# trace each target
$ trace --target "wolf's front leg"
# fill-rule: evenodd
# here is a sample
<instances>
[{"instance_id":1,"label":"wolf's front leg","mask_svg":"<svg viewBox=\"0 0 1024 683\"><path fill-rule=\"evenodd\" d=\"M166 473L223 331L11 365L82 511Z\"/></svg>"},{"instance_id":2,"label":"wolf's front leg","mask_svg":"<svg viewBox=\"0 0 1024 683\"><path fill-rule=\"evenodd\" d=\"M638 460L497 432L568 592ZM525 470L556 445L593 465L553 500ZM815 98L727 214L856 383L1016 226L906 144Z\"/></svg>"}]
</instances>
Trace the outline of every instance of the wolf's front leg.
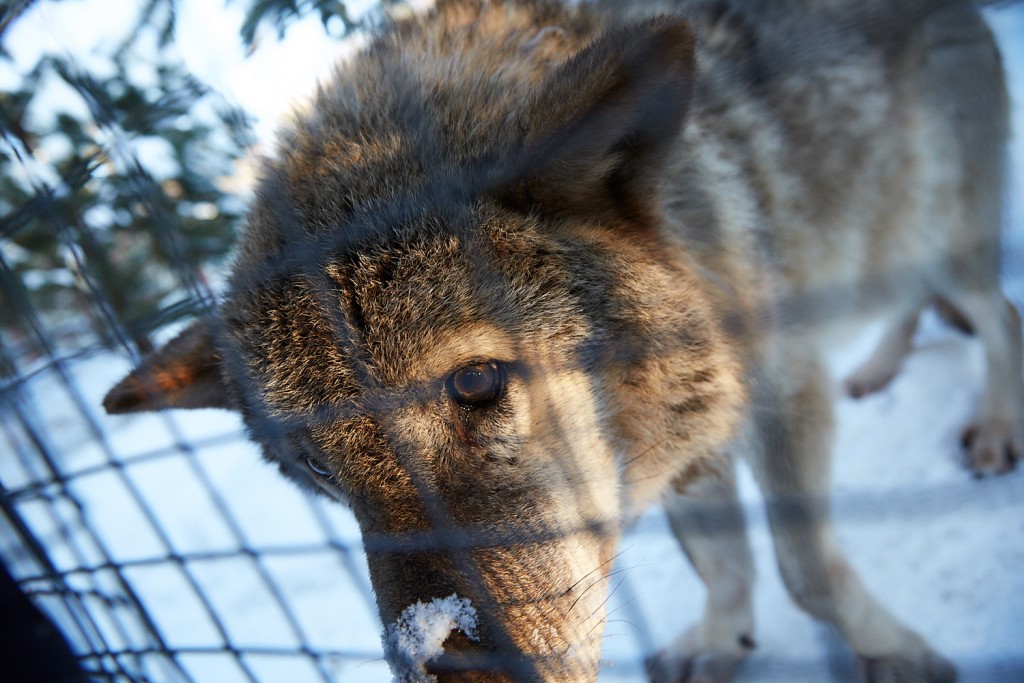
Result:
<instances>
[{"instance_id":1,"label":"wolf's front leg","mask_svg":"<svg viewBox=\"0 0 1024 683\"><path fill-rule=\"evenodd\" d=\"M737 499L732 463L725 459L720 471L673 491L664 505L673 532L708 589L703 619L648 661L648 674L654 683L727 683L732 680L736 668L754 647L751 591L754 575L753 561L747 541L743 513Z\"/></svg>"},{"instance_id":2,"label":"wolf's front leg","mask_svg":"<svg viewBox=\"0 0 1024 683\"><path fill-rule=\"evenodd\" d=\"M813 353L789 342L786 349L757 382L752 413L754 442L749 459L765 497L781 577L795 602L812 616L835 625L859 658L863 679L868 683L951 683L957 679L955 669L917 634L902 624L869 594L839 546L829 516L830 455L832 444L832 412L827 380Z\"/></svg>"}]
</instances>

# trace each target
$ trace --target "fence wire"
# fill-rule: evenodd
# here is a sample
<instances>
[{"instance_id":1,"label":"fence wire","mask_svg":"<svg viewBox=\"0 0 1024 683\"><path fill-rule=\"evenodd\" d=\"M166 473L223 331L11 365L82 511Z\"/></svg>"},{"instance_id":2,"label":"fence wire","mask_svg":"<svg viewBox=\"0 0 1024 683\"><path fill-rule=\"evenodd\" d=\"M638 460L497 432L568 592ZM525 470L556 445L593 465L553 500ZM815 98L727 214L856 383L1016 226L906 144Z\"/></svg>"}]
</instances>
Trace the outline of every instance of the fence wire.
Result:
<instances>
[{"instance_id":1,"label":"fence wire","mask_svg":"<svg viewBox=\"0 0 1024 683\"><path fill-rule=\"evenodd\" d=\"M12 262L10 249L0 249L0 283L11 319L0 325L0 558L19 587L58 626L90 679L121 682L234 681L382 681L390 679L362 543L375 549L443 545L455 552L497 541L470 537L443 518L436 525L451 537L361 539L355 521L341 504L300 494L261 458L236 416L216 411L110 418L99 407L104 392L141 356L136 322L123 319L122 296L96 272L94 255L103 243L96 227L58 210L58 199L100 174L101 163L74 167L55 180L34 174L28 150L7 110L1 112L6 156L20 160L32 191L0 219L4 243L26 230L50 231L66 246L85 308L70 320L41 311L36 293ZM838 480L831 509L853 547L875 547L860 562L885 562L875 577L898 612L914 614L920 600L934 599L950 608L921 614L955 614L981 623L972 642L950 643L965 681L1024 681L1024 644L1006 630L1019 629L1022 583L1024 504L1021 474L976 483L910 470L908 479L878 482L841 462L863 448L897 451L873 456L879 468L909 445L903 439L932 435L937 456L952 458L955 425L935 424L937 417L900 409L891 393L867 407L841 406ZM627 535L611 579L612 592L602 680L643 680L645 658L698 618L703 589L681 560L663 520L650 514ZM764 650L749 662L740 681L854 680L856 667L837 637L772 600L757 603ZM98 155L128 170L129 190L162 252L179 256L169 272L188 312L208 310L216 298L201 267L181 256L180 218L163 200L164 192L118 133ZM1023 226L1015 225L1004 248L1008 288L1019 307L1024 301ZM940 363L977 360L976 343L936 332L924 351ZM771 575L766 524L759 499L745 495L746 520L754 536L759 568ZM871 441L841 428L857 409L882 418L881 436ZM92 121L102 129L119 118L91 94L87 76L76 72L67 80L93 102ZM943 399L952 415L964 414L980 388ZM914 597L912 586L947 585L953 595ZM1007 572L1007 576L976 575L973 567L978 551L993 556L983 571ZM930 568L928 554L961 555L962 563ZM992 541L989 521L999 529L1015 529L1003 544ZM711 526L728 515L709 507L705 516ZM997 589L962 592L989 580ZM950 382L972 381L976 374L954 374ZM913 548L890 554L885 549L904 544ZM1024 56L1015 68L1023 81ZM964 537L977 532L982 545ZM957 581L940 574L960 571Z\"/></svg>"}]
</instances>

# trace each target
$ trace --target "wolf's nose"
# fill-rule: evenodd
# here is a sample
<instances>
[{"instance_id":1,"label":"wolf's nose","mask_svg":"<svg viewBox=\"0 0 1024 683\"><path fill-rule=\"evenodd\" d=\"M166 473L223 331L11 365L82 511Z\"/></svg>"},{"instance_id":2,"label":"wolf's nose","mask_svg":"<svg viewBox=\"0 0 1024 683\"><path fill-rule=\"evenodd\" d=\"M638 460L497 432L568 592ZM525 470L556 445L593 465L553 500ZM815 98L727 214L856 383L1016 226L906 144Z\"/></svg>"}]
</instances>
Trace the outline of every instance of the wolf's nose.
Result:
<instances>
[{"instance_id":1,"label":"wolf's nose","mask_svg":"<svg viewBox=\"0 0 1024 683\"><path fill-rule=\"evenodd\" d=\"M511 682L518 679L509 675L510 664L513 658L473 640L460 630L456 629L452 631L443 644L443 654L427 664L426 669L428 673L436 677L439 683L477 683L492 682L496 683Z\"/></svg>"}]
</instances>

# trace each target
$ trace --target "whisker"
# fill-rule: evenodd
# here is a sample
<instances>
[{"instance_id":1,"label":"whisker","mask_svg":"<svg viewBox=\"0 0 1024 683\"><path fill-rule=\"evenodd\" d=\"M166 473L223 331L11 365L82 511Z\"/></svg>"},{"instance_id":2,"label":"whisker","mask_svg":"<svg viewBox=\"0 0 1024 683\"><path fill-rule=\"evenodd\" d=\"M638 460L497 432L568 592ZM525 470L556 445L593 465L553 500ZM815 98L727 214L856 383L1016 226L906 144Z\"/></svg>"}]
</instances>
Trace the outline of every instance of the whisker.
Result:
<instances>
[{"instance_id":1,"label":"whisker","mask_svg":"<svg viewBox=\"0 0 1024 683\"><path fill-rule=\"evenodd\" d=\"M624 548L607 560L603 562L586 574L565 590L563 594L567 594L577 587L584 580L595 572L600 570L605 565L615 561L625 552L633 546L628 546L630 547Z\"/></svg>"},{"instance_id":2,"label":"whisker","mask_svg":"<svg viewBox=\"0 0 1024 683\"><path fill-rule=\"evenodd\" d=\"M666 437L656 442L641 452L623 463L623 467L627 467L637 461L646 456L659 447L670 441L670 437Z\"/></svg>"},{"instance_id":3,"label":"whisker","mask_svg":"<svg viewBox=\"0 0 1024 683\"><path fill-rule=\"evenodd\" d=\"M598 607L591 613L590 617L595 616L608 602L610 600L625 581L625 577L623 577L608 594ZM587 635L589 636L595 628L604 626L606 620L597 620L593 626L588 630Z\"/></svg>"}]
</instances>

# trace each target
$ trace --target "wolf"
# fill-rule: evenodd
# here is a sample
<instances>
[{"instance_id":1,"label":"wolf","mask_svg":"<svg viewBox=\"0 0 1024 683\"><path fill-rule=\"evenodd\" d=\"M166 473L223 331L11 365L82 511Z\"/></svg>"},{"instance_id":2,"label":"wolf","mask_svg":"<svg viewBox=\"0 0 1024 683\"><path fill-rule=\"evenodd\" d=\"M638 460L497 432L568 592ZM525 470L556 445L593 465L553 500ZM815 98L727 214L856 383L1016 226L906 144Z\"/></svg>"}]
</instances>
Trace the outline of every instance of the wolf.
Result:
<instances>
[{"instance_id":1,"label":"wolf","mask_svg":"<svg viewBox=\"0 0 1024 683\"><path fill-rule=\"evenodd\" d=\"M781 575L796 604L842 633L868 682L953 682L954 667L868 593L844 555L830 524L827 500L832 430L831 383L821 360L833 334L874 319L889 324L874 354L847 381L856 396L880 389L899 369L920 310L931 305L980 338L987 358L987 390L965 438L966 465L980 475L1006 472L1022 455L1023 400L1020 316L999 289L1000 230L1008 104L999 52L977 9L964 0L699 0L620 7L540 0L438 0L434 9L387 23L322 85L310 104L282 127L276 154L265 161L223 298L214 312L196 321L113 388L104 401L109 413L216 406L241 412L249 432L287 477L349 504L360 526L391 664L399 681L594 681L597 676L609 578L622 532L650 505L662 504L684 550L707 585L707 609L696 625L649 659L653 681L728 681L755 645L751 604L752 562L736 500L733 462L745 458L765 495ZM443 603L459 607L442 642L418 650L402 646L413 619Z\"/></svg>"}]
</instances>

